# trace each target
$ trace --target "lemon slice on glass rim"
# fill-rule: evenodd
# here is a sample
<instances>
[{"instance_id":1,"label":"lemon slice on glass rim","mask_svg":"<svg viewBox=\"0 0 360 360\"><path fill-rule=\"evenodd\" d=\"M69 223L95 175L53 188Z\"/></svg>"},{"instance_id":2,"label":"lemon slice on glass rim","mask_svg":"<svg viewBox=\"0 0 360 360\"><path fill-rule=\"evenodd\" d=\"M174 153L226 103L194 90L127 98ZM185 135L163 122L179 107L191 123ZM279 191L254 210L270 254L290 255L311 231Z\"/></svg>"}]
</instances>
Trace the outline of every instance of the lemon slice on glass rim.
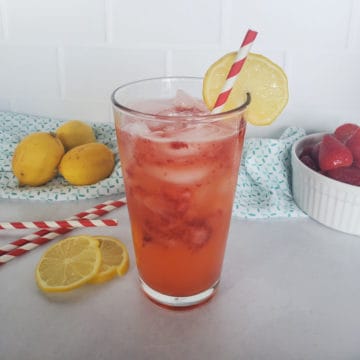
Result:
<instances>
[{"instance_id":1,"label":"lemon slice on glass rim","mask_svg":"<svg viewBox=\"0 0 360 360\"><path fill-rule=\"evenodd\" d=\"M254 125L258 126L271 124L284 109L288 101L288 83L286 74L279 66L264 56L257 54L249 53L241 71L240 72L224 107L223 112L234 109L244 103L247 91L251 96L251 102L247 110L247 121ZM237 52L231 52L222 57L209 67L205 75L203 83L203 99L209 109L213 108L217 98L226 80L227 75L236 57Z\"/></svg>"}]
</instances>

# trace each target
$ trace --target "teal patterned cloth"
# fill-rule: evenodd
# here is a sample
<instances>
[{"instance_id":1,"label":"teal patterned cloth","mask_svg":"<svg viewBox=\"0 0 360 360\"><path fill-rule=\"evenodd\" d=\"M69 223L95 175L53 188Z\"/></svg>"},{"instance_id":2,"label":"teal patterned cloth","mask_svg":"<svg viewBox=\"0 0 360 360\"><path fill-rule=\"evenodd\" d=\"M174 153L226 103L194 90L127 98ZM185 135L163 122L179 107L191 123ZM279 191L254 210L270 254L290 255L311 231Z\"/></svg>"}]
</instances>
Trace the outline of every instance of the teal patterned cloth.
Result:
<instances>
[{"instance_id":1,"label":"teal patterned cloth","mask_svg":"<svg viewBox=\"0 0 360 360\"><path fill-rule=\"evenodd\" d=\"M240 172L237 185L233 210L233 215L240 218L252 218L256 219L263 218L285 217L289 218L306 216L296 205L293 200L291 188L291 148L293 143L305 135L305 129L294 127L290 127L285 130L279 139L261 138L250 138L245 141Z\"/></svg>"},{"instance_id":2,"label":"teal patterned cloth","mask_svg":"<svg viewBox=\"0 0 360 360\"><path fill-rule=\"evenodd\" d=\"M250 138L245 141L241 169L238 181L233 212L233 216L241 218L255 218L294 217L305 216L303 212L297 208L293 200L291 192L290 150L293 142L305 135L305 130L298 128L288 128L279 139ZM47 184L39 187L19 187L18 183L11 170L11 160L14 149L20 140L29 133L39 131L54 131L64 120L10 112L0 112L0 198L36 200L63 201L87 199L110 195L124 195L123 179L117 149L116 137L113 124L105 123L92 123L98 141L107 145L116 155L116 163L114 171L110 177L96 184L88 186L71 186L60 175Z\"/></svg>"}]
</instances>

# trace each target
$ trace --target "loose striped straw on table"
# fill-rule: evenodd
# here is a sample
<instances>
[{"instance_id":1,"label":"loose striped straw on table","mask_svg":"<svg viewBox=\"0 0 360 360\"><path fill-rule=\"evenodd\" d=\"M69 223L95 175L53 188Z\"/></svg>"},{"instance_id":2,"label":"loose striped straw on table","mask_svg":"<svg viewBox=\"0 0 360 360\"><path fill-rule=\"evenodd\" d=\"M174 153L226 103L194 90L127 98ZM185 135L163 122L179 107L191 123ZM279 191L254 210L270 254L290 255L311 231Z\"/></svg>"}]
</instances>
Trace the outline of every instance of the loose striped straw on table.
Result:
<instances>
[{"instance_id":1,"label":"loose striped straw on table","mask_svg":"<svg viewBox=\"0 0 360 360\"><path fill-rule=\"evenodd\" d=\"M0 247L0 266L42 245L59 236L67 233L73 230L73 228L59 228L55 229L42 229L34 233L14 241L6 245ZM111 211L126 205L126 198L115 200L110 200L95 206L89 209L76 214L69 218L68 220L84 219L93 219L107 214Z\"/></svg>"},{"instance_id":2,"label":"loose striped straw on table","mask_svg":"<svg viewBox=\"0 0 360 360\"><path fill-rule=\"evenodd\" d=\"M23 229L46 229L67 228L90 227L113 226L117 226L118 222L114 219L91 220L89 219L78 219L76 220L66 220L44 221L34 221L12 222L0 222L0 230Z\"/></svg>"},{"instance_id":3,"label":"loose striped straw on table","mask_svg":"<svg viewBox=\"0 0 360 360\"><path fill-rule=\"evenodd\" d=\"M257 35L257 32L252 30L248 30L233 63L226 78L225 84L220 92L216 101L214 107L211 112L213 114L218 114L222 112L228 98L230 94L240 72L246 60L248 55Z\"/></svg>"}]
</instances>

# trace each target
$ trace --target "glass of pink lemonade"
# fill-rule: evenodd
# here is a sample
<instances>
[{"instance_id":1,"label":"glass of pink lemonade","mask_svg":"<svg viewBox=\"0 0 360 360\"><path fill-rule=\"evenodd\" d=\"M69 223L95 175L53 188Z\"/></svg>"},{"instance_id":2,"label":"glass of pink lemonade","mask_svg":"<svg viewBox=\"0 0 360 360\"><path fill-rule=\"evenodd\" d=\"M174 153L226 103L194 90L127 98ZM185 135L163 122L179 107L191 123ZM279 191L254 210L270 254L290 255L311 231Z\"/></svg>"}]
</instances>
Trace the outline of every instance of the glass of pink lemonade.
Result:
<instances>
[{"instance_id":1,"label":"glass of pink lemonade","mask_svg":"<svg viewBox=\"0 0 360 360\"><path fill-rule=\"evenodd\" d=\"M113 92L112 99L116 131L121 162L137 266L141 287L147 296L157 303L172 307L186 307L200 304L212 297L219 283L231 216L246 127L245 111L250 102L250 96L238 109L215 115L211 113L201 100L202 78L160 78L141 80L120 87Z\"/></svg>"}]
</instances>

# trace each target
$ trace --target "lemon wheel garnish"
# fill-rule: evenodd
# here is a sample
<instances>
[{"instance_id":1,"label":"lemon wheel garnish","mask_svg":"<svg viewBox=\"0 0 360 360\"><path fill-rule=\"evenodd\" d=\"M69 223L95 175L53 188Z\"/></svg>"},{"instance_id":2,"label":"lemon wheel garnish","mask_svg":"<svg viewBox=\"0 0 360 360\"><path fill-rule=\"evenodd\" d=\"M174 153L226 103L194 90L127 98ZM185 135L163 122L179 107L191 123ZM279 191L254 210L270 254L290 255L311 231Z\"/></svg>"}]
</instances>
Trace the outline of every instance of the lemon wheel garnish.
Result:
<instances>
[{"instance_id":1,"label":"lemon wheel garnish","mask_svg":"<svg viewBox=\"0 0 360 360\"><path fill-rule=\"evenodd\" d=\"M108 236L94 236L95 239L98 240L102 258L101 264L99 269L97 273L90 281L92 283L101 283L107 281L111 279L117 275L121 276L125 274L128 270L129 266L129 257L128 252L125 245L121 241L114 237Z\"/></svg>"},{"instance_id":2,"label":"lemon wheel garnish","mask_svg":"<svg viewBox=\"0 0 360 360\"><path fill-rule=\"evenodd\" d=\"M288 101L288 83L286 75L280 67L267 58L259 54L249 53L246 61L234 85L223 110L226 111L234 109L245 102L246 93L249 92L251 96L251 102L247 111L247 121L255 125L269 125L275 120L285 107ZM210 66L205 75L203 83L203 98L207 106L212 109L220 92L226 80L227 75L233 63L236 56L236 52L232 52L224 56Z\"/></svg>"},{"instance_id":3,"label":"lemon wheel garnish","mask_svg":"<svg viewBox=\"0 0 360 360\"><path fill-rule=\"evenodd\" d=\"M99 246L99 241L90 236L81 235L67 238L58 242L47 249L41 258L36 268L36 281L40 289L47 292L65 292L76 288L86 283L97 274L101 264L101 252Z\"/></svg>"}]
</instances>

